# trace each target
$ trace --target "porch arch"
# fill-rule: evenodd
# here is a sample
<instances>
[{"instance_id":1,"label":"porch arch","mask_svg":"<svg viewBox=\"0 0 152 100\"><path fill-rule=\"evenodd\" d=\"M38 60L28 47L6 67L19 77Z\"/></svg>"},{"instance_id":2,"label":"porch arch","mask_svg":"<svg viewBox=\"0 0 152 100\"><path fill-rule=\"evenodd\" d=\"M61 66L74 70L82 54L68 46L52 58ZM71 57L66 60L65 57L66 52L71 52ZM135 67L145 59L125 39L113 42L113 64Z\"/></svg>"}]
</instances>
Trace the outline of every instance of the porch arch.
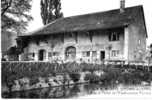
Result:
<instances>
[{"instance_id":1,"label":"porch arch","mask_svg":"<svg viewBox=\"0 0 152 100\"><path fill-rule=\"evenodd\" d=\"M75 60L76 58L76 48L73 46L68 46L65 50L65 59L71 61Z\"/></svg>"}]
</instances>

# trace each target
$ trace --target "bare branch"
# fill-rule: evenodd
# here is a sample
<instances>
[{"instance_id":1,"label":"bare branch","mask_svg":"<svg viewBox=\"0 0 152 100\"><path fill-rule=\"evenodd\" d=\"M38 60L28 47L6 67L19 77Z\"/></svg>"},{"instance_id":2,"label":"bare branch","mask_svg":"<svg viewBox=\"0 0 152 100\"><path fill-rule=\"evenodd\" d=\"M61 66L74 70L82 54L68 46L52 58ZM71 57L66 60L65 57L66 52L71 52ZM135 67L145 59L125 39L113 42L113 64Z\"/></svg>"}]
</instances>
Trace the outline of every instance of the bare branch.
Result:
<instances>
[{"instance_id":1,"label":"bare branch","mask_svg":"<svg viewBox=\"0 0 152 100\"><path fill-rule=\"evenodd\" d=\"M10 6L11 8L12 0L8 1L10 2L5 1L8 2L6 4L6 8L2 8L2 12L1 15L2 17L9 8Z\"/></svg>"}]
</instances>

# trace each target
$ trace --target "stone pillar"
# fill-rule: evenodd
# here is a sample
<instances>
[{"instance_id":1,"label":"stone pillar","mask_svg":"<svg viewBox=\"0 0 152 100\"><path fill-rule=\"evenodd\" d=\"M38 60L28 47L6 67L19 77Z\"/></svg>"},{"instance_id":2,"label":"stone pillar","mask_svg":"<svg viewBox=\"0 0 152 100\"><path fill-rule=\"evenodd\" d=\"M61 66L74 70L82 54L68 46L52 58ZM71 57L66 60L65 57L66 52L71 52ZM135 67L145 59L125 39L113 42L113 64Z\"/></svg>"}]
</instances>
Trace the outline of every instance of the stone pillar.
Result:
<instances>
[{"instance_id":1,"label":"stone pillar","mask_svg":"<svg viewBox=\"0 0 152 100\"><path fill-rule=\"evenodd\" d=\"M76 49L76 59L79 63L80 59L81 57L82 59L82 52L78 49Z\"/></svg>"},{"instance_id":2,"label":"stone pillar","mask_svg":"<svg viewBox=\"0 0 152 100\"><path fill-rule=\"evenodd\" d=\"M19 57L19 61L22 61L23 60L22 57L24 55L20 54Z\"/></svg>"},{"instance_id":3,"label":"stone pillar","mask_svg":"<svg viewBox=\"0 0 152 100\"><path fill-rule=\"evenodd\" d=\"M97 51L97 59L100 60L100 51Z\"/></svg>"},{"instance_id":4,"label":"stone pillar","mask_svg":"<svg viewBox=\"0 0 152 100\"><path fill-rule=\"evenodd\" d=\"M61 51L63 51L61 53L61 57L64 63L65 59L65 49L64 45Z\"/></svg>"},{"instance_id":5,"label":"stone pillar","mask_svg":"<svg viewBox=\"0 0 152 100\"><path fill-rule=\"evenodd\" d=\"M127 26L124 30L124 59L128 61L128 55L129 51L128 53L129 47L129 33L128 28Z\"/></svg>"},{"instance_id":6,"label":"stone pillar","mask_svg":"<svg viewBox=\"0 0 152 100\"><path fill-rule=\"evenodd\" d=\"M93 61L92 50L90 50L90 61L92 64Z\"/></svg>"},{"instance_id":7,"label":"stone pillar","mask_svg":"<svg viewBox=\"0 0 152 100\"><path fill-rule=\"evenodd\" d=\"M48 54L47 50L46 52L46 57L45 61L49 61Z\"/></svg>"},{"instance_id":8,"label":"stone pillar","mask_svg":"<svg viewBox=\"0 0 152 100\"><path fill-rule=\"evenodd\" d=\"M38 55L39 57L38 52L37 53L36 51L34 60L37 61L38 61Z\"/></svg>"},{"instance_id":9,"label":"stone pillar","mask_svg":"<svg viewBox=\"0 0 152 100\"><path fill-rule=\"evenodd\" d=\"M63 50L60 55L61 58L64 62L64 55L65 55Z\"/></svg>"}]
</instances>

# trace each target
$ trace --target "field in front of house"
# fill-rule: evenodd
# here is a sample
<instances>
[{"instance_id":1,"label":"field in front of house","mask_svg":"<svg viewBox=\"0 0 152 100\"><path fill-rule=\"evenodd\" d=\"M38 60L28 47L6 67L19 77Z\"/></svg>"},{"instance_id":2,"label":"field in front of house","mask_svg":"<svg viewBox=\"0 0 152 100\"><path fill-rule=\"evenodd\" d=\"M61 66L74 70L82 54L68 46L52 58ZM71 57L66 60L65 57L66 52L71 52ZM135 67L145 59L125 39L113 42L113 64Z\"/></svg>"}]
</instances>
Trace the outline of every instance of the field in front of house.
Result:
<instances>
[{"instance_id":1,"label":"field in front of house","mask_svg":"<svg viewBox=\"0 0 152 100\"><path fill-rule=\"evenodd\" d=\"M68 86L81 83L98 84L107 85L112 86L120 84L129 85L151 85L152 79L152 67L148 66L122 65L111 65L91 64L83 63L79 64L74 62L72 63L66 63L62 64L45 62L2 62L2 88L3 88L4 85L7 89L2 89L6 91L2 91L2 97L7 98L4 94L6 93L10 93L14 91L22 91L42 88L49 87L53 88L54 87L64 86Z\"/></svg>"}]
</instances>

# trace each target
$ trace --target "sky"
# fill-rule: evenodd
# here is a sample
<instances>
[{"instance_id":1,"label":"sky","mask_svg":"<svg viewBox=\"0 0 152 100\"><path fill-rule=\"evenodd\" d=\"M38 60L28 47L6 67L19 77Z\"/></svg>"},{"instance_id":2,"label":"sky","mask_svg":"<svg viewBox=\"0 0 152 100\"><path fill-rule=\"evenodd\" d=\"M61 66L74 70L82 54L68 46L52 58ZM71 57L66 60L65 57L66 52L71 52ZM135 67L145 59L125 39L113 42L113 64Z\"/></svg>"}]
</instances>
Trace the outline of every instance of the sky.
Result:
<instances>
[{"instance_id":1,"label":"sky","mask_svg":"<svg viewBox=\"0 0 152 100\"><path fill-rule=\"evenodd\" d=\"M116 9L120 8L120 0L61 0L61 3L62 11L64 15L64 17L72 16L77 15L85 14L89 13L98 12L109 10ZM151 42L152 44L152 4L152 0L125 0L125 6L127 7L139 5L143 5L144 9L145 18L148 35L147 44L148 46ZM32 8L31 13L34 19L34 20L30 22L28 28L27 33L38 29L39 28L43 26L40 14L40 0L33 0L32 4Z\"/></svg>"}]
</instances>

